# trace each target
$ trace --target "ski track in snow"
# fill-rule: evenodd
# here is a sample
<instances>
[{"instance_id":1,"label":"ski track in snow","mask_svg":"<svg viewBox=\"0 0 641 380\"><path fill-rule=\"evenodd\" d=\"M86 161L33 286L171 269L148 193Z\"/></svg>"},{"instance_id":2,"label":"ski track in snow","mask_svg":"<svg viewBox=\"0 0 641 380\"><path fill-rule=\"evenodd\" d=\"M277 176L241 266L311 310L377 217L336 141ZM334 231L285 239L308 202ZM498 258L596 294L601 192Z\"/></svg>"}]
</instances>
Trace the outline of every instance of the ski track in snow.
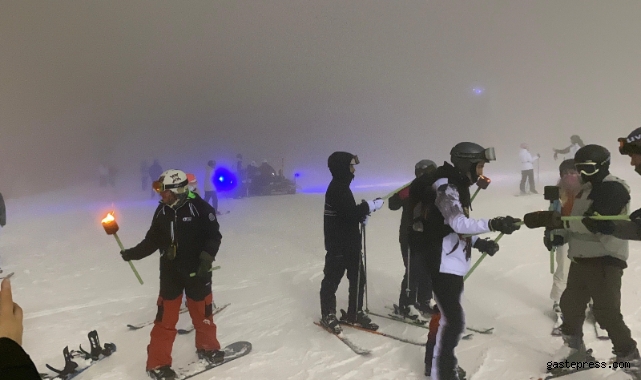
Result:
<instances>
[{"instance_id":1,"label":"ski track in snow","mask_svg":"<svg viewBox=\"0 0 641 380\"><path fill-rule=\"evenodd\" d=\"M99 222L106 212L114 209L120 226L119 236L126 248L137 244L145 234L158 201L148 199L148 192L137 194L125 189L111 193L80 185L73 190L5 201L12 217L0 236L0 263L5 271L17 273L12 279L15 300L25 309L24 347L42 372L46 362L57 368L63 365L62 348L88 347L87 332L97 328L102 343L113 342L119 349L114 355L85 372L77 379L143 379L150 326L131 332L125 324L149 321L155 317L158 286L158 254L134 263L146 284L140 286L126 263L120 259L114 238L106 235ZM232 303L228 308L215 317L219 339L223 345L240 340L252 341L253 351L249 355L201 375L195 379L423 379L424 348L347 328L346 333L355 344L373 351L368 357L356 355L337 339L313 324L319 317L319 292L325 253L323 245L323 194L299 194L234 200L221 197L221 205L233 212L220 219L223 241L215 264L223 267L214 273L212 287L216 304ZM486 259L466 282L464 302L468 326L495 328L492 335L475 334L471 340L461 341L456 351L461 365L472 380L508 380L538 378L562 341L551 335L549 256L542 244L542 231L523 229L501 239L498 255ZM385 312L385 306L397 302L404 270L398 247L398 222L401 214L385 207L371 216L367 229L368 304L370 311ZM510 184L495 181L476 198L472 217L520 216L529 211L548 209L543 196L512 197L518 178ZM622 293L623 315L635 338L641 340L641 307L638 301L641 269L641 243L632 242ZM375 317L381 331L419 341L425 341L427 330ZM176 337L173 354L175 368L195 359L194 333ZM584 327L586 344L594 349L597 359L610 358L611 342L597 340L589 324ZM633 190L633 210L641 203L641 180L627 167L612 172L628 181ZM355 199L368 199L386 194L394 187L354 187ZM337 292L337 309L347 309L347 280L345 276ZM606 378L612 371L592 371L566 378L590 380ZM556 173L541 173L541 184L552 184ZM192 325L188 314L182 314L177 327ZM140 184L131 182L130 187L137 189ZM474 250L473 261L480 256Z\"/></svg>"}]
</instances>

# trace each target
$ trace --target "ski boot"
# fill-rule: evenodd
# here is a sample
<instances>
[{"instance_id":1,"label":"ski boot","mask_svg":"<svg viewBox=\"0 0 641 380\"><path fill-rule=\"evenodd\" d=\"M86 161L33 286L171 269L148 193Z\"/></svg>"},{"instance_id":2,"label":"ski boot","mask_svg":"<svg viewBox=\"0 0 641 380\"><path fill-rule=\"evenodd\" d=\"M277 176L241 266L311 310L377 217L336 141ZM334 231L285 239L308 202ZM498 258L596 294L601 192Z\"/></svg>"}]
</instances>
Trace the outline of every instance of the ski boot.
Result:
<instances>
[{"instance_id":1,"label":"ski boot","mask_svg":"<svg viewBox=\"0 0 641 380\"><path fill-rule=\"evenodd\" d=\"M223 363L224 359L225 352L220 350L210 350L198 349L197 354L199 359L204 360L211 365L217 365Z\"/></svg>"},{"instance_id":2,"label":"ski boot","mask_svg":"<svg viewBox=\"0 0 641 380\"><path fill-rule=\"evenodd\" d=\"M420 302L415 305L417 310L418 310L425 319L429 319L436 311L435 308L436 304L433 299L425 302L420 303Z\"/></svg>"},{"instance_id":3,"label":"ski boot","mask_svg":"<svg viewBox=\"0 0 641 380\"><path fill-rule=\"evenodd\" d=\"M419 311L414 305L411 305L407 306L399 306L398 310L400 315L405 318L415 322L423 323L423 324L427 322L428 320L423 317L423 315Z\"/></svg>"},{"instance_id":4,"label":"ski boot","mask_svg":"<svg viewBox=\"0 0 641 380\"><path fill-rule=\"evenodd\" d=\"M151 370L147 370L147 373L150 378L157 380L173 380L177 379L177 375L172 368L168 365L160 367Z\"/></svg>"},{"instance_id":5,"label":"ski boot","mask_svg":"<svg viewBox=\"0 0 641 380\"><path fill-rule=\"evenodd\" d=\"M339 334L343 331L338 320L335 314L331 313L330 314L324 315L322 317L320 321L320 324L331 332L335 334Z\"/></svg>"},{"instance_id":6,"label":"ski boot","mask_svg":"<svg viewBox=\"0 0 641 380\"><path fill-rule=\"evenodd\" d=\"M347 313L343 310L341 310L342 315L341 318L341 322L348 324L353 325L364 328L370 330L376 331L379 327L377 324L373 323L369 317L364 311L360 310L355 314L351 314Z\"/></svg>"},{"instance_id":7,"label":"ski boot","mask_svg":"<svg viewBox=\"0 0 641 380\"><path fill-rule=\"evenodd\" d=\"M466 375L466 371L464 371L461 367L457 365L455 372L452 378L448 379L449 380L467 380ZM431 375L431 371L432 367L431 362L429 363L425 363L425 371L424 375L428 377L432 376Z\"/></svg>"},{"instance_id":8,"label":"ski boot","mask_svg":"<svg viewBox=\"0 0 641 380\"><path fill-rule=\"evenodd\" d=\"M592 349L587 349L583 341L582 336L561 335L564 341L564 345L555 353L552 360L556 362L563 362L567 361L572 362L596 362L596 359L592 355ZM566 368L553 368L547 372L554 375L569 374L569 373L578 372L576 369ZM590 369L586 365L584 369Z\"/></svg>"},{"instance_id":9,"label":"ski boot","mask_svg":"<svg viewBox=\"0 0 641 380\"><path fill-rule=\"evenodd\" d=\"M641 380L641 357L637 348L627 353L620 353L613 351L616 356L615 360L620 366L623 362L626 366L629 365L629 367L622 367L621 370L625 373L631 376L636 380Z\"/></svg>"}]
</instances>

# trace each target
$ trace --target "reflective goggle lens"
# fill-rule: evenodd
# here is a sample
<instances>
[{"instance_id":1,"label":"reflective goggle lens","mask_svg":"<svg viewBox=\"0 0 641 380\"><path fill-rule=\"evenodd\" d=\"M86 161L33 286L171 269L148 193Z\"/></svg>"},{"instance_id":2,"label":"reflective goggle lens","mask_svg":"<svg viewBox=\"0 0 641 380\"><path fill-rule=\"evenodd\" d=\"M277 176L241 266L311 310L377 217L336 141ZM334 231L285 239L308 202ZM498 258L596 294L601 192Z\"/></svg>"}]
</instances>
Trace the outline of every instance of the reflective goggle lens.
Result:
<instances>
[{"instance_id":1,"label":"reflective goggle lens","mask_svg":"<svg viewBox=\"0 0 641 380\"><path fill-rule=\"evenodd\" d=\"M152 184L152 189L158 193L160 193L165 190L165 188L164 184L160 181L153 181Z\"/></svg>"},{"instance_id":2,"label":"reflective goggle lens","mask_svg":"<svg viewBox=\"0 0 641 380\"><path fill-rule=\"evenodd\" d=\"M357 155L354 155L350 163L350 165L356 165L360 163L359 159Z\"/></svg>"}]
</instances>

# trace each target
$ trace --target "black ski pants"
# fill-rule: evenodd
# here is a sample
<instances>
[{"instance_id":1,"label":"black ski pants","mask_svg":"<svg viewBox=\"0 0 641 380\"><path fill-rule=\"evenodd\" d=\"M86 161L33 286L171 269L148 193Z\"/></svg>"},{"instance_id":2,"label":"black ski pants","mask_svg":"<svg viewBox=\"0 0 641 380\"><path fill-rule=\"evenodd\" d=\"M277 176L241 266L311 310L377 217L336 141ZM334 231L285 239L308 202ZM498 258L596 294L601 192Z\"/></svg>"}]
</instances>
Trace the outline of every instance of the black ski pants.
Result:
<instances>
[{"instance_id":1,"label":"black ski pants","mask_svg":"<svg viewBox=\"0 0 641 380\"><path fill-rule=\"evenodd\" d=\"M530 170L523 170L521 171L522 175L522 178L520 184L520 190L521 192L525 192L526 181L527 182L529 182L530 193L535 191L534 170L532 169L528 169Z\"/></svg>"},{"instance_id":2,"label":"black ski pants","mask_svg":"<svg viewBox=\"0 0 641 380\"><path fill-rule=\"evenodd\" d=\"M427 267L428 267L425 255L410 248L408 243L401 242L400 244L405 270L404 276L401 285L399 300L399 306L404 307L418 303L424 305L428 305L432 297L432 285L430 276ZM408 263L409 265L409 280L408 277ZM409 281L409 294L408 291L408 279Z\"/></svg>"},{"instance_id":3,"label":"black ski pants","mask_svg":"<svg viewBox=\"0 0 641 380\"><path fill-rule=\"evenodd\" d=\"M349 284L349 293L348 314L353 315L358 311L362 310L364 290L364 286L366 281L364 269L362 264L360 251L354 252L327 252L325 259L324 273L324 277L321 283L320 295L321 307L321 313L323 316L329 314L336 314L336 291L346 271Z\"/></svg>"},{"instance_id":4,"label":"black ski pants","mask_svg":"<svg viewBox=\"0 0 641 380\"><path fill-rule=\"evenodd\" d=\"M613 264L608 257L588 259L577 259L571 263L567 280L567 286L560 299L560 305L563 315L562 334L582 337L586 308L591 297L593 301L593 314L600 326L607 331L613 345L614 351L619 354L627 354L636 348L637 344L632 338L630 329L626 326L621 313L621 283L623 271L620 265Z\"/></svg>"},{"instance_id":5,"label":"black ski pants","mask_svg":"<svg viewBox=\"0 0 641 380\"><path fill-rule=\"evenodd\" d=\"M429 336L426 351L425 363L432 363L432 380L447 380L452 379L455 375L458 363L454 351L459 342L465 327L465 318L463 308L461 303L464 284L464 277L456 275L432 271L432 279L435 299L440 311L440 319L435 343L429 342ZM433 347L433 350L428 349Z\"/></svg>"}]
</instances>

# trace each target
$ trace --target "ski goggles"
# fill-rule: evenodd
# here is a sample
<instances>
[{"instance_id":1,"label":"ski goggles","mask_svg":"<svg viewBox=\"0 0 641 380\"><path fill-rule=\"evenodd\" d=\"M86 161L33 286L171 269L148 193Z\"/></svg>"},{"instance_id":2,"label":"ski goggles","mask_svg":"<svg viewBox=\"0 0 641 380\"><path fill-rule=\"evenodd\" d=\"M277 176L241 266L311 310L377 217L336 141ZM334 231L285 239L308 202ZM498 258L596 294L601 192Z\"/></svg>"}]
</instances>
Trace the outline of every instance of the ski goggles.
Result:
<instances>
[{"instance_id":1,"label":"ski goggles","mask_svg":"<svg viewBox=\"0 0 641 380\"><path fill-rule=\"evenodd\" d=\"M622 138L618 138L619 146L619 150L620 154L624 155L641 154L641 145L636 144L624 137L620 137ZM635 141L638 142L638 140Z\"/></svg>"},{"instance_id":2,"label":"ski goggles","mask_svg":"<svg viewBox=\"0 0 641 380\"><path fill-rule=\"evenodd\" d=\"M606 163L610 160L609 156L608 159L601 163L591 162L587 162L579 163L575 164L575 165L577 172L583 175L590 176L594 175L598 173L600 169L600 166Z\"/></svg>"},{"instance_id":3,"label":"ski goggles","mask_svg":"<svg viewBox=\"0 0 641 380\"><path fill-rule=\"evenodd\" d=\"M350 160L350 165L356 165L360 163L359 159L357 155L354 155L351 161Z\"/></svg>"},{"instance_id":4,"label":"ski goggles","mask_svg":"<svg viewBox=\"0 0 641 380\"><path fill-rule=\"evenodd\" d=\"M483 150L483 152L475 153L464 153L460 152L456 153L456 157L464 159L467 159L472 161L477 160L478 162L483 161L488 162L496 160L495 151L494 147L490 147Z\"/></svg>"},{"instance_id":5,"label":"ski goggles","mask_svg":"<svg viewBox=\"0 0 641 380\"><path fill-rule=\"evenodd\" d=\"M157 180L152 182L152 189L158 193L164 192L162 191L180 188L185 186L189 183L188 182L187 180L177 183L173 184L164 184L161 180Z\"/></svg>"}]
</instances>

